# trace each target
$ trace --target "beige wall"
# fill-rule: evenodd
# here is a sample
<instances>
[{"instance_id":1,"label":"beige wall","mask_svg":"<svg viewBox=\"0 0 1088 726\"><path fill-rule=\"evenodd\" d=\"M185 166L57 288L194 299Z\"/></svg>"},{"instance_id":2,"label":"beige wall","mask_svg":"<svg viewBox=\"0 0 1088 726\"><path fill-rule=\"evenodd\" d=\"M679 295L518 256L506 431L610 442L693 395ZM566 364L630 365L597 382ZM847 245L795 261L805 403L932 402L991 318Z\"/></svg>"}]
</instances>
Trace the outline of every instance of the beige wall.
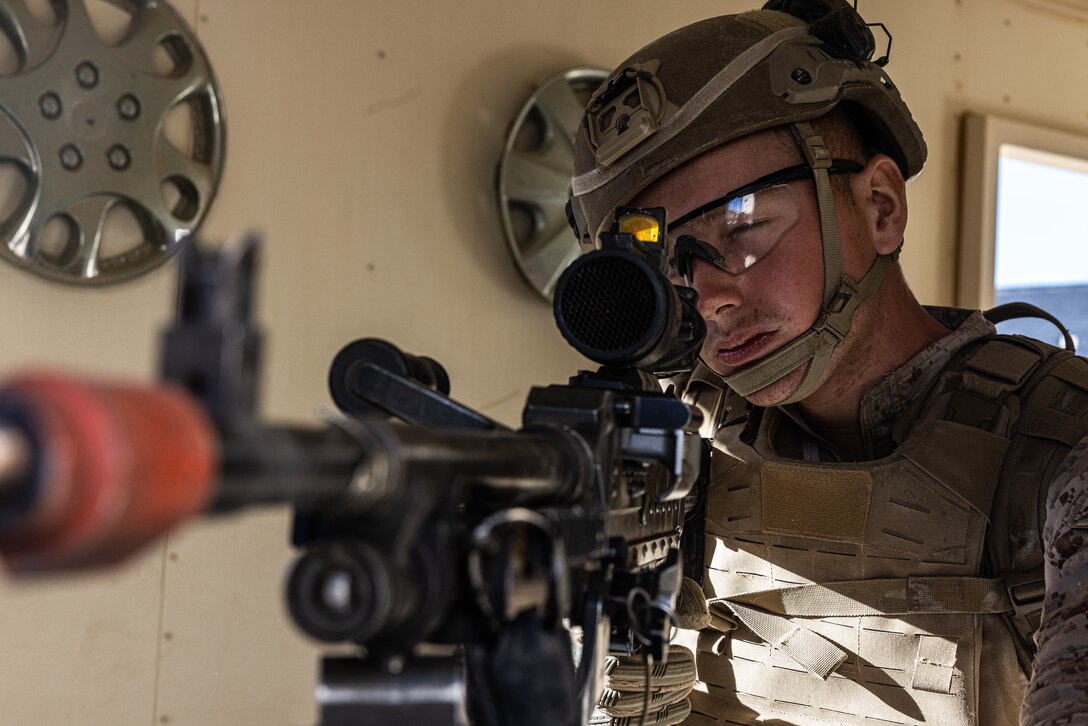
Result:
<instances>
[{"instance_id":1,"label":"beige wall","mask_svg":"<svg viewBox=\"0 0 1088 726\"><path fill-rule=\"evenodd\" d=\"M668 3L639 0L467 0L462 2L363 0L175 0L204 43L222 83L229 118L228 161L220 196L204 230L209 240L256 228L266 235L258 311L268 333L263 408L274 419L308 419L327 399L323 382L328 361L341 345L359 336L380 336L444 362L451 375L454 396L507 422L515 422L529 384L561 381L582 363L554 331L549 310L524 286L503 247L493 201L492 176L507 125L537 81L572 64L614 65L633 49L669 28L747 3L707 0ZM38 582L0 580L0 724L119 726L219 726L311 723L316 651L293 632L280 611L281 578L289 557L286 512L270 511L191 525L116 572ZM1011 0L861 0L862 12L894 29L891 70L926 133L933 161L910 189L912 215L903 259L914 288L925 303L953 301L959 114L965 110L991 111L1085 133L1088 125L1088 26L1031 10ZM48 284L5 266L0 269L0 305L6 313L0 372L47 364L87 373L152 378L158 332L171 313L172 269L112 290L75 290Z\"/></svg>"}]
</instances>

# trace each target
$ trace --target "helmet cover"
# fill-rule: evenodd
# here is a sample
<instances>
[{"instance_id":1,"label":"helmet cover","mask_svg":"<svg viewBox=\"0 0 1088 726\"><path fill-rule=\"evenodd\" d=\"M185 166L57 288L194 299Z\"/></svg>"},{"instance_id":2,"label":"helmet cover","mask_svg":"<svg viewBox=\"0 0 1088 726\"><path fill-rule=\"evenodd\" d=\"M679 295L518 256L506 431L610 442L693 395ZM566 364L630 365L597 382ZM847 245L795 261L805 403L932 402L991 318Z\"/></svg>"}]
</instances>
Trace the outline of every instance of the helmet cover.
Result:
<instances>
[{"instance_id":1,"label":"helmet cover","mask_svg":"<svg viewBox=\"0 0 1088 726\"><path fill-rule=\"evenodd\" d=\"M893 83L880 65L870 59L874 48L871 34L846 0L770 0L765 9L701 20L657 39L624 61L593 97L576 140L572 206L573 219L583 248L590 248L610 221L612 212L658 178L692 158L719 145L761 130L816 119L843 103L866 140L896 161L906 179L915 176L925 163L926 147L922 135Z\"/></svg>"}]
</instances>

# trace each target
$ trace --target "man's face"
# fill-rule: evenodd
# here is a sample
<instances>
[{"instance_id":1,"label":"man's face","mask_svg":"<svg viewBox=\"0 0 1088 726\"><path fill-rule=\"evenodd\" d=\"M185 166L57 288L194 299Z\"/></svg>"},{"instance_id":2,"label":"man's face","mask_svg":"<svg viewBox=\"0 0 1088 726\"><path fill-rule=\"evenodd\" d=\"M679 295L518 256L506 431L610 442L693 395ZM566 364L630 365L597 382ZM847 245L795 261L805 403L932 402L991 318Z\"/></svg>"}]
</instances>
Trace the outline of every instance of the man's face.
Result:
<instances>
[{"instance_id":1,"label":"man's face","mask_svg":"<svg viewBox=\"0 0 1088 726\"><path fill-rule=\"evenodd\" d=\"M707 324L707 335L702 350L702 360L716 372L726 376L787 345L813 325L821 309L823 290L823 253L814 181L806 179L789 182L798 208L797 220L787 227L776 245L753 265L734 274L696 257L690 282L699 295L699 309ZM803 157L792 141L775 132L761 132L720 146L691 160L653 183L633 200L634 207L665 207L668 220L675 220L694 209L766 175L804 162ZM799 386L807 367L806 363L779 380L747 397L755 404L768 407L784 400ZM851 233L843 228L844 256Z\"/></svg>"}]
</instances>

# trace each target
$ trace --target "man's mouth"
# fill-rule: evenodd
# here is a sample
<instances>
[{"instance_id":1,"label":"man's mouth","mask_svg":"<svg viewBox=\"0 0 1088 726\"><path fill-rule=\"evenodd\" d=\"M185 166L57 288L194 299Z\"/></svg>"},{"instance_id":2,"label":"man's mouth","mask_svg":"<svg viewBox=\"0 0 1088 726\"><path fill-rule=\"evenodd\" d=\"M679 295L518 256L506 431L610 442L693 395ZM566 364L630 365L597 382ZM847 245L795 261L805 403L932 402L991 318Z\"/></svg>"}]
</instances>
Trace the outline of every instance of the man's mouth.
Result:
<instances>
[{"instance_id":1,"label":"man's mouth","mask_svg":"<svg viewBox=\"0 0 1088 726\"><path fill-rule=\"evenodd\" d=\"M723 346L719 347L716 354L718 359L723 363L730 366L737 366L749 361L761 355L774 337L774 331L757 334L742 340L735 345L728 347Z\"/></svg>"}]
</instances>

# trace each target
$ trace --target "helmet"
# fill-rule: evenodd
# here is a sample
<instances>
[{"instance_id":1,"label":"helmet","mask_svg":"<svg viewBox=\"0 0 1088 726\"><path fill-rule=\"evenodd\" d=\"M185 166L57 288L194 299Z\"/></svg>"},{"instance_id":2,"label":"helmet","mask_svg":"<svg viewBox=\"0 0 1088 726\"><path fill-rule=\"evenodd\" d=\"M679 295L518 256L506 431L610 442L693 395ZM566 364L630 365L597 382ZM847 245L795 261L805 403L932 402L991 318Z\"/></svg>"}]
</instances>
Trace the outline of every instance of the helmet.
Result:
<instances>
[{"instance_id":1,"label":"helmet","mask_svg":"<svg viewBox=\"0 0 1088 726\"><path fill-rule=\"evenodd\" d=\"M821 138L813 133L809 122L839 107L846 111L866 145L893 158L907 180L920 173L927 154L920 130L883 67L886 57L873 62L874 39L867 25L846 0L770 0L761 10L698 21L656 40L624 61L592 97L576 140L570 218L583 249L593 248L600 233L609 229L615 211L658 178L704 152L729 141L772 127L791 127L815 177L823 237L825 274L823 310L814 327L784 348L724 380L743 396L774 382L809 359L814 363L799 388L785 403L799 400L814 390L833 350L849 331L854 311L876 291L891 260L882 255L861 280L854 281L843 275L837 228L827 171L832 159Z\"/></svg>"},{"instance_id":2,"label":"helmet","mask_svg":"<svg viewBox=\"0 0 1088 726\"><path fill-rule=\"evenodd\" d=\"M776 0L765 5L797 12L803 17L768 9L702 20L663 36L624 61L592 98L576 141L572 209L582 246L591 247L613 211L662 175L711 148L760 130L818 118L842 103L868 142L897 162L906 179L915 176L925 163L926 147L920 130L883 67L868 59L874 45L872 34L845 0Z\"/></svg>"}]
</instances>

